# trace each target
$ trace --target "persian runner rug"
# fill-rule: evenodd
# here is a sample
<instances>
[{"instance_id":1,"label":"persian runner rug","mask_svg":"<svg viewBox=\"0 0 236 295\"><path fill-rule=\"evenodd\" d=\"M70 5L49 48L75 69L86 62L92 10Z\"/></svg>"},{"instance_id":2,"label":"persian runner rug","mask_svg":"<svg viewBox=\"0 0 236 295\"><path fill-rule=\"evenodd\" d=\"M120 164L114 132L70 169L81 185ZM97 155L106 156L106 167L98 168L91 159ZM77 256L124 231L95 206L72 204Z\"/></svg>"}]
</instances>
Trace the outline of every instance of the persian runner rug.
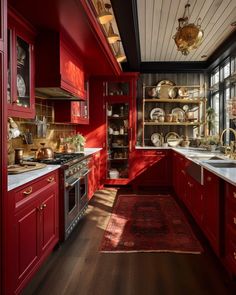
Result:
<instances>
[{"instance_id":1,"label":"persian runner rug","mask_svg":"<svg viewBox=\"0 0 236 295\"><path fill-rule=\"evenodd\" d=\"M115 204L102 241L100 249L101 252L165 252L188 253L199 254L204 251L201 245L195 236L186 218L177 203L171 195L120 195L117 199Z\"/></svg>"}]
</instances>

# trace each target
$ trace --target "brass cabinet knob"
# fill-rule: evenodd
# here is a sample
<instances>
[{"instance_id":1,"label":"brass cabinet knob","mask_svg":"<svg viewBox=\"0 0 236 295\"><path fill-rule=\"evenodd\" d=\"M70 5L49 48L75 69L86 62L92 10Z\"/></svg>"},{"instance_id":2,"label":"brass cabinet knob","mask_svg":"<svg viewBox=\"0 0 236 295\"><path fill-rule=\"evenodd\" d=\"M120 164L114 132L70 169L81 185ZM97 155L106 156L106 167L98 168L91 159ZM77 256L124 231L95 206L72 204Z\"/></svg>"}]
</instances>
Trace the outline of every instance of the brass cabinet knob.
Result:
<instances>
[{"instance_id":1,"label":"brass cabinet knob","mask_svg":"<svg viewBox=\"0 0 236 295\"><path fill-rule=\"evenodd\" d=\"M23 193L26 197L27 196L31 194L33 190L33 188L32 187L28 187Z\"/></svg>"},{"instance_id":2,"label":"brass cabinet knob","mask_svg":"<svg viewBox=\"0 0 236 295\"><path fill-rule=\"evenodd\" d=\"M212 180L212 179L209 175L207 178L208 183L209 182L213 181Z\"/></svg>"},{"instance_id":3,"label":"brass cabinet knob","mask_svg":"<svg viewBox=\"0 0 236 295\"><path fill-rule=\"evenodd\" d=\"M236 252L235 251L233 252L234 258L236 261Z\"/></svg>"},{"instance_id":4,"label":"brass cabinet knob","mask_svg":"<svg viewBox=\"0 0 236 295\"><path fill-rule=\"evenodd\" d=\"M233 218L233 223L236 224L236 217Z\"/></svg>"},{"instance_id":5,"label":"brass cabinet knob","mask_svg":"<svg viewBox=\"0 0 236 295\"><path fill-rule=\"evenodd\" d=\"M54 181L54 177L50 177L46 180L50 183L52 183Z\"/></svg>"},{"instance_id":6,"label":"brass cabinet knob","mask_svg":"<svg viewBox=\"0 0 236 295\"><path fill-rule=\"evenodd\" d=\"M236 200L236 192L233 192L233 196Z\"/></svg>"}]
</instances>

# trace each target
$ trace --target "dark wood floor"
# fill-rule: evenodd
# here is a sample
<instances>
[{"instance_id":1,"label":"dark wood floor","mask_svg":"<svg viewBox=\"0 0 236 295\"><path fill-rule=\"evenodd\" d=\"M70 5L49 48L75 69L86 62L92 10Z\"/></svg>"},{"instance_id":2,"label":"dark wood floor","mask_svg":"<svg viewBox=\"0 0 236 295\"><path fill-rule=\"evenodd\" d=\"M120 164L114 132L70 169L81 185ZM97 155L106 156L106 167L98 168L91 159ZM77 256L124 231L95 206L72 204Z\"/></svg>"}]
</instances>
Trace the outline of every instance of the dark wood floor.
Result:
<instances>
[{"instance_id":1,"label":"dark wood floor","mask_svg":"<svg viewBox=\"0 0 236 295\"><path fill-rule=\"evenodd\" d=\"M61 245L49 258L27 288L24 290L23 294L54 295L68 295L72 294L81 295L180 295L190 294L203 295L207 294L212 295L236 294L235 283L231 281L210 249L206 247L204 254L199 255L187 254L163 253L125 253L115 254L99 253L98 249L111 212L116 193L116 190L104 190L96 193L90 204L87 214L66 242Z\"/></svg>"}]
</instances>

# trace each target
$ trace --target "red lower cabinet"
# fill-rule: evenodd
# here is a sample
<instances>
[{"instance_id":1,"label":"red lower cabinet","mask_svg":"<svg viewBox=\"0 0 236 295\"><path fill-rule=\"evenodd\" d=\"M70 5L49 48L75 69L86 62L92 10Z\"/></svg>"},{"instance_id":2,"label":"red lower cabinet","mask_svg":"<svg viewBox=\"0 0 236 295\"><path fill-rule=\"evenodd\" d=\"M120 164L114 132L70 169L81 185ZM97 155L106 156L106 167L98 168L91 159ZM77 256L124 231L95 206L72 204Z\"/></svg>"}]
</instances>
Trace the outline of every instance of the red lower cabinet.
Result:
<instances>
[{"instance_id":1,"label":"red lower cabinet","mask_svg":"<svg viewBox=\"0 0 236 295\"><path fill-rule=\"evenodd\" d=\"M226 211L225 218L225 253L224 258L226 266L229 272L232 276L236 277L236 187L226 182L225 187L225 207Z\"/></svg>"},{"instance_id":2,"label":"red lower cabinet","mask_svg":"<svg viewBox=\"0 0 236 295\"><path fill-rule=\"evenodd\" d=\"M56 171L18 188L9 192L9 197L12 201L8 207L13 209L14 215L8 215L8 229L6 267L6 281L5 294L19 294L42 263L44 259L48 256L58 241L58 177Z\"/></svg>"},{"instance_id":3,"label":"red lower cabinet","mask_svg":"<svg viewBox=\"0 0 236 295\"><path fill-rule=\"evenodd\" d=\"M220 212L220 196L219 191L220 185L220 181L219 177L208 171L204 169L204 185L203 189L204 207L203 219L202 228L208 239L212 247L218 255L219 254L220 248L220 217L221 219Z\"/></svg>"},{"instance_id":4,"label":"red lower cabinet","mask_svg":"<svg viewBox=\"0 0 236 295\"><path fill-rule=\"evenodd\" d=\"M159 151L151 150L136 150L132 160L132 178L135 178L132 182L134 187L146 187L167 186L165 187L171 186L172 182L171 156L170 151L166 150Z\"/></svg>"},{"instance_id":5,"label":"red lower cabinet","mask_svg":"<svg viewBox=\"0 0 236 295\"><path fill-rule=\"evenodd\" d=\"M90 171L88 179L88 197L90 200L93 196L96 190L98 190L100 185L100 153L96 153L91 157L89 165L90 169Z\"/></svg>"}]
</instances>

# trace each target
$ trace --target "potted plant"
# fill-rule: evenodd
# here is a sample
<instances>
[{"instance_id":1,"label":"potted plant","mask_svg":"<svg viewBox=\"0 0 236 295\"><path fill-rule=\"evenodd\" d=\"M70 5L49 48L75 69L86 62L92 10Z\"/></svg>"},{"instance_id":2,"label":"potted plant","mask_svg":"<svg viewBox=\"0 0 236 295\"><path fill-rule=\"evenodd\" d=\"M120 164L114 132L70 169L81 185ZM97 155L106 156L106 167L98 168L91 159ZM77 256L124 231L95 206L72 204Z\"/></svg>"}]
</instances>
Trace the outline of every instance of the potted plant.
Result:
<instances>
[{"instance_id":1,"label":"potted plant","mask_svg":"<svg viewBox=\"0 0 236 295\"><path fill-rule=\"evenodd\" d=\"M206 116L208 128L208 134L211 135L213 130L214 130L215 126L216 113L214 108L210 107L208 107L206 111Z\"/></svg>"},{"instance_id":2,"label":"potted plant","mask_svg":"<svg viewBox=\"0 0 236 295\"><path fill-rule=\"evenodd\" d=\"M211 135L213 136L208 136L207 139L207 147L208 145L211 151L215 151L216 148L219 143L220 142L219 137L218 135Z\"/></svg>"},{"instance_id":3,"label":"potted plant","mask_svg":"<svg viewBox=\"0 0 236 295\"><path fill-rule=\"evenodd\" d=\"M70 143L73 144L76 152L80 152L84 151L85 139L80 133L78 133L75 135L70 137L69 140Z\"/></svg>"}]
</instances>

